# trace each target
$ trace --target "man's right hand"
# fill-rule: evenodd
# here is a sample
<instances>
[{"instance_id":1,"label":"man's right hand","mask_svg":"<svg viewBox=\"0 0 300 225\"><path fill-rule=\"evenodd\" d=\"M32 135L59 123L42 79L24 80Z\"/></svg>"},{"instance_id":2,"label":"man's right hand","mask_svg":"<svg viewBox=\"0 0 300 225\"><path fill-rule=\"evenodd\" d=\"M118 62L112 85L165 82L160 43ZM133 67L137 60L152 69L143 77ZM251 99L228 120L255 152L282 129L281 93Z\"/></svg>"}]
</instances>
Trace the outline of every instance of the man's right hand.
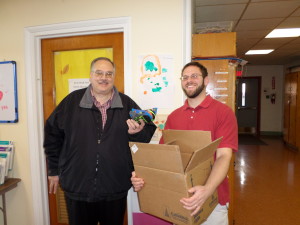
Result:
<instances>
[{"instance_id":1,"label":"man's right hand","mask_svg":"<svg viewBox=\"0 0 300 225\"><path fill-rule=\"evenodd\" d=\"M49 186L49 194L56 194L59 183L59 176L48 176Z\"/></svg>"},{"instance_id":2,"label":"man's right hand","mask_svg":"<svg viewBox=\"0 0 300 225\"><path fill-rule=\"evenodd\" d=\"M134 190L134 191L138 192L139 191L143 188L144 184L144 182L143 178L138 178L133 170L131 180Z\"/></svg>"}]
</instances>

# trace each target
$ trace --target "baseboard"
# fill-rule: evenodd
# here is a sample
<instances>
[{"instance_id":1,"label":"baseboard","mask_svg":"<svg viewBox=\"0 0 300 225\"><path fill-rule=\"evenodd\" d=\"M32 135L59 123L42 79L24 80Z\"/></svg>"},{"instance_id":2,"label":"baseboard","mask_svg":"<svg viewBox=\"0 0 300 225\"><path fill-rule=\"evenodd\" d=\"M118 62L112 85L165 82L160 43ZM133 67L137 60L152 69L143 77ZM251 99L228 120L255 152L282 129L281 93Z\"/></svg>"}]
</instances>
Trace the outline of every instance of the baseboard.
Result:
<instances>
[{"instance_id":1,"label":"baseboard","mask_svg":"<svg viewBox=\"0 0 300 225\"><path fill-rule=\"evenodd\" d=\"M260 131L260 135L269 136L283 136L283 133L281 132L267 131Z\"/></svg>"}]
</instances>

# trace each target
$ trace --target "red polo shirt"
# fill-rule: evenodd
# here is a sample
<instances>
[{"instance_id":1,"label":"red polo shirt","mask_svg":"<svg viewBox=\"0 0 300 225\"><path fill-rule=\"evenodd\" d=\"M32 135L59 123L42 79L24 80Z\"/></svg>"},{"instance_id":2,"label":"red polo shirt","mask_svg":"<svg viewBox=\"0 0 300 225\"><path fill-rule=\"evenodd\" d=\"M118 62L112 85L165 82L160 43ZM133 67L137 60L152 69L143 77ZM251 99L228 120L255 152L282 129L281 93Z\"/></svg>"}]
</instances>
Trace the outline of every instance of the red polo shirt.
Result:
<instances>
[{"instance_id":1,"label":"red polo shirt","mask_svg":"<svg viewBox=\"0 0 300 225\"><path fill-rule=\"evenodd\" d=\"M238 136L237 121L235 115L231 109L226 105L214 99L208 95L200 105L195 108L191 108L188 104L187 99L183 106L177 109L170 114L166 122L165 129L186 130L197 130L210 131L212 142L220 137L223 137L221 142L218 148L230 148L237 152L238 146ZM219 185L218 190L219 204L224 205L230 200L230 196L228 178L226 177L223 182ZM163 143L162 138L159 143Z\"/></svg>"}]
</instances>

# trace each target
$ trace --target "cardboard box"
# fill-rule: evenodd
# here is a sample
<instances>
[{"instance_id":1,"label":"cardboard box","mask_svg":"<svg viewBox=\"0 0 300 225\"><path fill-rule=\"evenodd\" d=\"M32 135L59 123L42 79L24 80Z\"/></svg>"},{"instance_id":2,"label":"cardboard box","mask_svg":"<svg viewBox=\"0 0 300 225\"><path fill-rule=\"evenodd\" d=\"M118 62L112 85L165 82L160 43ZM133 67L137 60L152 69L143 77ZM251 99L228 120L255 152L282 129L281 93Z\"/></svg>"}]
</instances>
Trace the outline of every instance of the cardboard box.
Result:
<instances>
[{"instance_id":1,"label":"cardboard box","mask_svg":"<svg viewBox=\"0 0 300 225\"><path fill-rule=\"evenodd\" d=\"M206 219L218 203L217 191L205 203L198 213L194 217L190 216L191 211L185 209L180 201L181 198L190 196L187 190L196 185L203 185L206 181L211 171L212 166L214 162L214 153L218 146L221 138L211 143L211 137L210 132L202 131L191 131L169 130L163 130L163 136L165 144L150 144L131 142L130 146L136 173L138 176L144 178L145 184L142 190L138 192L138 197L141 211L158 217L179 225L198 225L205 221Z\"/></svg>"}]
</instances>

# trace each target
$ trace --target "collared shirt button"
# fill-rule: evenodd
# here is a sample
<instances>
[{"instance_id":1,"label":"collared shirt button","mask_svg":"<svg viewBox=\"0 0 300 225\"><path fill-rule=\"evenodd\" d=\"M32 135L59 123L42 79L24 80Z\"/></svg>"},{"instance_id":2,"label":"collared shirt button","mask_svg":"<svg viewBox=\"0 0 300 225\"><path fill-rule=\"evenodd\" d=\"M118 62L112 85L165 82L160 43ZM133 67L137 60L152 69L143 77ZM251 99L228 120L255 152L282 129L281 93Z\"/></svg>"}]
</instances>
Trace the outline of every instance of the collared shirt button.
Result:
<instances>
[{"instance_id":1,"label":"collared shirt button","mask_svg":"<svg viewBox=\"0 0 300 225\"><path fill-rule=\"evenodd\" d=\"M191 119L193 119L193 116L191 116Z\"/></svg>"}]
</instances>

